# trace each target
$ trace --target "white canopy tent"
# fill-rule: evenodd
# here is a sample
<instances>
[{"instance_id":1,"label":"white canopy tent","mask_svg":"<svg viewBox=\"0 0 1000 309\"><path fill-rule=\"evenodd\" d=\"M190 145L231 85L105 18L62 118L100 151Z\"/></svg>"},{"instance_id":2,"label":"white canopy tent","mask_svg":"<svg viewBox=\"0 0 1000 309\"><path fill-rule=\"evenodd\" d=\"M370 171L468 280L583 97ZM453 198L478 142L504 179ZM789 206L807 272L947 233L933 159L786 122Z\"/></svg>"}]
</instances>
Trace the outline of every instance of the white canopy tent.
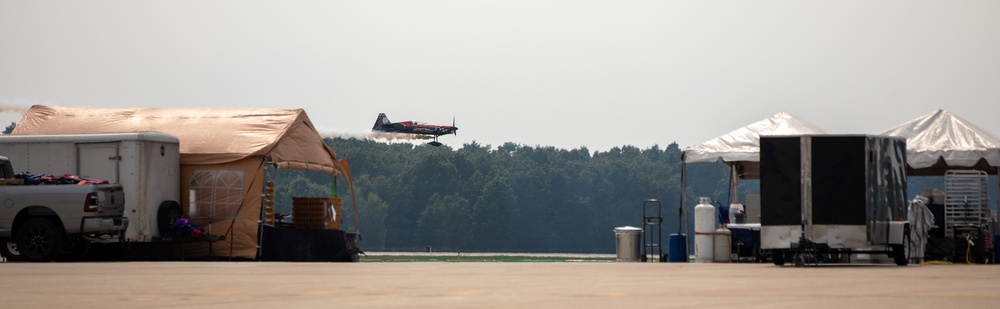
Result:
<instances>
[{"instance_id":1,"label":"white canopy tent","mask_svg":"<svg viewBox=\"0 0 1000 309\"><path fill-rule=\"evenodd\" d=\"M759 137L763 135L790 135L825 134L826 131L813 124L800 119L786 112L780 112L772 116L750 124L696 146L685 149L682 154L682 192L686 192L686 164L700 162L723 162L731 166L733 171L731 174L734 185L737 179L754 179L759 178L759 150L760 146ZM684 202L682 193L682 206Z\"/></svg>"},{"instance_id":2,"label":"white canopy tent","mask_svg":"<svg viewBox=\"0 0 1000 309\"><path fill-rule=\"evenodd\" d=\"M684 150L685 162L710 162L723 161L727 163L746 161L759 162L759 135L792 135L815 134L826 134L824 130L810 123L793 116L785 112L780 112L772 116L740 128L696 146Z\"/></svg>"},{"instance_id":3,"label":"white canopy tent","mask_svg":"<svg viewBox=\"0 0 1000 309\"><path fill-rule=\"evenodd\" d=\"M682 186L681 203L680 207L683 211L686 204L686 164L701 162L723 162L731 167L730 179L731 183L731 189L735 193L738 183L738 179L759 179L759 162L760 136L787 135L825 134L826 131L813 124L785 112L780 112L772 116L750 124L696 146L685 149L682 154L681 182Z\"/></svg>"},{"instance_id":4,"label":"white canopy tent","mask_svg":"<svg viewBox=\"0 0 1000 309\"><path fill-rule=\"evenodd\" d=\"M907 176L944 176L948 170L977 170L996 175L1000 174L1000 139L972 123L945 110L939 109L882 133L886 135L906 138L907 146ZM910 209L915 215L909 219L915 224L910 237L917 241L910 244L912 250L916 250L918 259L923 257L923 250L927 244L927 234L934 220L916 220L922 215L916 215L921 211L930 213L930 210ZM946 227L949 223L946 215L943 221Z\"/></svg>"},{"instance_id":5,"label":"white canopy tent","mask_svg":"<svg viewBox=\"0 0 1000 309\"><path fill-rule=\"evenodd\" d=\"M984 171L990 174L997 174L1000 166L1000 140L994 135L970 122L942 109L939 109L882 133L884 135L907 138L907 155L908 175L943 175L947 169L975 169Z\"/></svg>"}]
</instances>

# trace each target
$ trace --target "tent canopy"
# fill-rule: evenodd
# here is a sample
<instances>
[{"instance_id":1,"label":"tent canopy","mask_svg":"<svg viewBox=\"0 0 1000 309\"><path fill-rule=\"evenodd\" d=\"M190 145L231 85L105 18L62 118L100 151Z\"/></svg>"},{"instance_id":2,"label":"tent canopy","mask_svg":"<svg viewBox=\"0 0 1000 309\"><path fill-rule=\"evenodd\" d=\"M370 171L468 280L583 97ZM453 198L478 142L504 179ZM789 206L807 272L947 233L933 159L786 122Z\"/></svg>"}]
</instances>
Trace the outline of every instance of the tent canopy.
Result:
<instances>
[{"instance_id":1,"label":"tent canopy","mask_svg":"<svg viewBox=\"0 0 1000 309\"><path fill-rule=\"evenodd\" d=\"M11 134L24 135L126 133L157 131L173 135L179 139L181 192L195 192L199 217L188 211L185 215L201 226L215 227L215 231L224 231L225 241L214 245L215 252L222 256L256 258L260 247L258 232L261 217L265 177L265 163L272 163L275 167L325 172L337 177L347 170L346 159L343 165L338 164L335 153L327 147L302 109L229 109L207 108L84 108L35 105L28 110ZM180 205L192 205L189 194L180 194ZM202 246L201 254L208 254L210 247Z\"/></svg>"},{"instance_id":2,"label":"tent canopy","mask_svg":"<svg viewBox=\"0 0 1000 309\"><path fill-rule=\"evenodd\" d=\"M684 150L682 158L683 163L700 162L715 162L722 161L735 167L744 178L757 178L759 167L759 136L764 135L792 135L825 134L825 130L785 112L780 112L772 116L740 128L696 146Z\"/></svg>"},{"instance_id":3,"label":"tent canopy","mask_svg":"<svg viewBox=\"0 0 1000 309\"><path fill-rule=\"evenodd\" d=\"M939 109L882 133L886 135L906 138L907 142L908 175L943 175L946 170L958 168L967 168L982 170L992 174L998 173L996 167L1000 166L1000 139L972 123L945 110Z\"/></svg>"},{"instance_id":4,"label":"tent canopy","mask_svg":"<svg viewBox=\"0 0 1000 309\"><path fill-rule=\"evenodd\" d=\"M35 105L28 110L11 134L25 135L106 133L127 133L149 131L158 131L176 136L180 141L181 164L218 164L232 162L251 157L266 157L277 167L325 172L336 176L340 175L335 153L325 145L303 109L236 109L214 108L90 108Z\"/></svg>"}]
</instances>

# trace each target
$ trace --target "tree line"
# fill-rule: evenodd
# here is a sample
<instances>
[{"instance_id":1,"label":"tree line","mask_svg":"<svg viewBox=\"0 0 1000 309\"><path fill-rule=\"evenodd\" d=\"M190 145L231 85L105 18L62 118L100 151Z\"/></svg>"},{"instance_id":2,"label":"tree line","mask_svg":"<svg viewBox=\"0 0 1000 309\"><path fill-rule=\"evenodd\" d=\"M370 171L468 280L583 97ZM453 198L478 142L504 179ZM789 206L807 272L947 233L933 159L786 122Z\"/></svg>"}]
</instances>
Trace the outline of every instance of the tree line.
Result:
<instances>
[{"instance_id":1,"label":"tree line","mask_svg":"<svg viewBox=\"0 0 1000 309\"><path fill-rule=\"evenodd\" d=\"M495 148L473 142L456 149L446 146L436 147L403 143L388 143L352 138L324 139L340 158L349 158L354 183L363 250L423 251L429 248L436 251L549 252L614 253L614 228L622 226L642 227L644 211L651 214L661 211L665 221L661 226L664 239L679 228L681 150L675 142L664 148L655 146L645 149L628 146L593 152L584 147L568 150L545 146L530 146L506 143ZM333 187L333 176L310 172L269 170L268 175L276 185L276 212L291 213L291 196L331 196ZM698 196L709 196L720 201L728 200L728 166L715 163L688 164L688 203L693 205ZM341 178L336 191L344 200L343 217L345 230L353 231L355 221L346 184ZM654 203L644 204L647 199L658 199L660 208Z\"/></svg>"},{"instance_id":2,"label":"tree line","mask_svg":"<svg viewBox=\"0 0 1000 309\"><path fill-rule=\"evenodd\" d=\"M325 138L324 142L342 158L349 158L354 181L358 216L355 220L346 183L327 174L302 171L269 169L267 175L276 185L275 207L277 213L292 214L292 196L331 196L335 190L344 200L342 214L345 230L362 234L362 250L424 251L429 247L439 251L552 252L614 253L614 227L642 225L644 212L660 212L665 220L661 227L664 237L679 230L681 150L676 143L642 149L628 145L605 151L590 151L584 147L568 150L545 146L530 146L508 143L495 147L473 143L457 148L382 142L351 138ZM730 200L733 193L729 191L729 167L720 163L687 164L686 212L690 212L698 197L706 196L723 203ZM943 188L943 177L908 177L908 199L924 189ZM742 181L737 194L741 201L747 193L759 193L758 181ZM988 196L997 196L997 177L989 176ZM17 125L13 122L1 132L8 135ZM693 224L692 214L686 213L687 226ZM657 199L661 204L643 204L648 199Z\"/></svg>"}]
</instances>

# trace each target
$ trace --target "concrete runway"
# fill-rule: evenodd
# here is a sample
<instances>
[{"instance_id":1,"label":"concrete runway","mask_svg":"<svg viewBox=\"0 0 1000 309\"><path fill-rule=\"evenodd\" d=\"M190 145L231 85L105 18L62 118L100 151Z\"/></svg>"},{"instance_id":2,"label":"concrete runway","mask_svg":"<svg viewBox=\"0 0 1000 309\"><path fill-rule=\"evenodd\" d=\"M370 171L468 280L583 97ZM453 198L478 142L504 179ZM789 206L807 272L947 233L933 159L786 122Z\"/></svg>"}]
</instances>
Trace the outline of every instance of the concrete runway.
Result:
<instances>
[{"instance_id":1,"label":"concrete runway","mask_svg":"<svg viewBox=\"0 0 1000 309\"><path fill-rule=\"evenodd\" d=\"M827 308L1000 308L1000 265L821 265L817 267L776 266L768 264L622 263L573 262L531 263L464 263L442 262L382 263L173 262L110 262L106 263L0 263L0 308L338 308L640 308L785 308L794 307Z\"/></svg>"}]
</instances>

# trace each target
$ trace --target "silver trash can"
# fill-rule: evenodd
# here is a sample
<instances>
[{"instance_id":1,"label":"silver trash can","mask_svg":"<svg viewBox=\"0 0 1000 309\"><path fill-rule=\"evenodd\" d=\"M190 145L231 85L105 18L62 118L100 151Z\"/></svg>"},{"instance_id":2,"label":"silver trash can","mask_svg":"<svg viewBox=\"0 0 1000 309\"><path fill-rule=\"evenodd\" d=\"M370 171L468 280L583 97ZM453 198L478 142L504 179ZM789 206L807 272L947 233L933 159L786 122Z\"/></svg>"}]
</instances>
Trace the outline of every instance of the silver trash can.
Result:
<instances>
[{"instance_id":1,"label":"silver trash can","mask_svg":"<svg viewBox=\"0 0 1000 309\"><path fill-rule=\"evenodd\" d=\"M640 262L641 260L640 252L643 230L639 228L630 226L623 227L619 227L614 230L616 237L616 253L618 262Z\"/></svg>"}]
</instances>

